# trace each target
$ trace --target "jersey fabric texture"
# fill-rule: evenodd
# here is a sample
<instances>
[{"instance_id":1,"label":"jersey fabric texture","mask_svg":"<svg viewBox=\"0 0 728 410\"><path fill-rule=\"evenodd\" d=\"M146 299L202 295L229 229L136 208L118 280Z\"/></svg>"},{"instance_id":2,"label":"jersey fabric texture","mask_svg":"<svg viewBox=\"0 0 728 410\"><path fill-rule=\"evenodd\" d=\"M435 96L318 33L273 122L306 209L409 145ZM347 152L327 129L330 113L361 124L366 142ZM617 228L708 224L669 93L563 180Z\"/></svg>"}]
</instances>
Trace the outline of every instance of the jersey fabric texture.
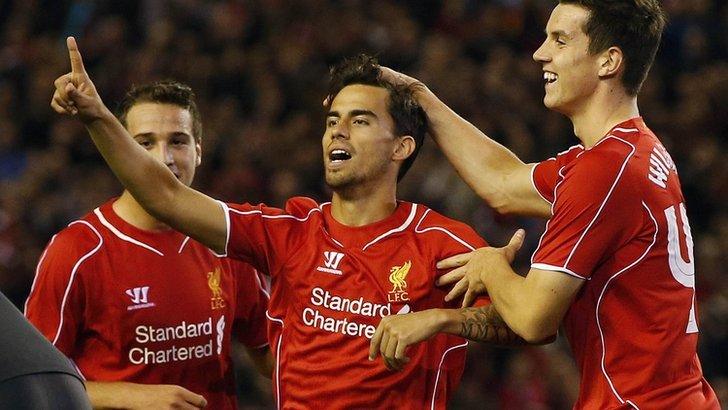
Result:
<instances>
[{"instance_id":1,"label":"jersey fabric texture","mask_svg":"<svg viewBox=\"0 0 728 410\"><path fill-rule=\"evenodd\" d=\"M483 246L485 242L467 225L444 217L421 205L400 201L393 214L381 221L361 227L350 227L340 224L331 216L331 203L318 204L311 199L298 197L288 200L284 210L265 206L222 204L228 218L227 255L249 262L258 269L271 275L271 298L269 310L271 348L276 356L274 391L279 408L294 409L311 408L344 409L356 408L403 409L444 408L463 372L467 341L459 337L442 334L409 348L410 361L400 373L387 370L381 358L368 361L369 342L382 317L440 307L456 307L443 302L447 290L436 287L435 282L440 273L435 265L438 260Z\"/></svg>"},{"instance_id":2,"label":"jersey fabric texture","mask_svg":"<svg viewBox=\"0 0 728 410\"><path fill-rule=\"evenodd\" d=\"M210 408L236 409L234 377L230 354L232 335L249 347L261 347L267 344L265 312L268 298L254 269L243 263L219 257L197 242L175 231L150 232L136 228L118 217L109 201L54 236L41 258L26 308L26 316L60 350L73 360L86 379L94 381L123 381L139 383L179 385L206 398Z\"/></svg>"},{"instance_id":3,"label":"jersey fabric texture","mask_svg":"<svg viewBox=\"0 0 728 410\"><path fill-rule=\"evenodd\" d=\"M581 373L580 393L575 409L617 409L628 408L651 409L708 409L719 408L714 392L703 377L696 351L698 328L696 320L693 244L677 171L667 151L639 117L617 125L590 150L577 146L535 166L532 176L536 189L552 206L552 215L532 260L532 268L561 272L586 281L564 317L564 327Z\"/></svg>"}]
</instances>

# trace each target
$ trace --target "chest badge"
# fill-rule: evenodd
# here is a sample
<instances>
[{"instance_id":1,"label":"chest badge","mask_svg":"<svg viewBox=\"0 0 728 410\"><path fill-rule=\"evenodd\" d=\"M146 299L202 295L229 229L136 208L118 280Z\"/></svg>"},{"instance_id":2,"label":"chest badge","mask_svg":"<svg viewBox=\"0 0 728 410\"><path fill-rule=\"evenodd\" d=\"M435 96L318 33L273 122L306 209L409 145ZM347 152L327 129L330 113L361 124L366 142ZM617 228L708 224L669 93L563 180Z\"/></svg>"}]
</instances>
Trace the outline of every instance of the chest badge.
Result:
<instances>
[{"instance_id":1,"label":"chest badge","mask_svg":"<svg viewBox=\"0 0 728 410\"><path fill-rule=\"evenodd\" d=\"M210 288L212 294L211 299L211 307L213 310L225 308L226 304L222 296L221 281L221 273L220 268L216 268L214 272L207 272L208 283L208 287Z\"/></svg>"},{"instance_id":2,"label":"chest badge","mask_svg":"<svg viewBox=\"0 0 728 410\"><path fill-rule=\"evenodd\" d=\"M409 296L407 292L407 286L406 278L409 273L412 264L411 261L407 261L401 266L393 266L390 270L389 280L392 284L392 289L388 294L388 302L394 302L409 301Z\"/></svg>"}]
</instances>

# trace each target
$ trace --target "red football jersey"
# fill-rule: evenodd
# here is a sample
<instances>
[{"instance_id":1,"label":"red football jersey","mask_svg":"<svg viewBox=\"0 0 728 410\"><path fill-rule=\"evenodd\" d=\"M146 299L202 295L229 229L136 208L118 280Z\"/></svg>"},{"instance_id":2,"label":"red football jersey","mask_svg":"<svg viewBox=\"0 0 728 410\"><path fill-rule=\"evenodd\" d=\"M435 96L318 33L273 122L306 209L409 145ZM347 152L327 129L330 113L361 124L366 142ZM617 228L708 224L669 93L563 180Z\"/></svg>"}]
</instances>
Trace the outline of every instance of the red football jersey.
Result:
<instances>
[{"instance_id":1,"label":"red football jersey","mask_svg":"<svg viewBox=\"0 0 728 410\"><path fill-rule=\"evenodd\" d=\"M703 377L696 351L698 328L696 321L693 244L677 171L669 153L639 117L619 124L591 149L576 146L536 166L533 173L534 185L543 197L552 203L552 215L532 260L532 268L562 272L586 280L564 318L564 327L581 373L580 395L574 408L706 409L719 408L716 396Z\"/></svg>"},{"instance_id":2,"label":"red football jersey","mask_svg":"<svg viewBox=\"0 0 728 410\"><path fill-rule=\"evenodd\" d=\"M285 210L262 206L222 204L229 219L227 256L244 260L271 276L270 324L269 339L277 360L274 381L274 392L279 408L317 408L336 409L365 408L408 409L443 408L459 382L464 366L467 342L463 338L442 334L409 349L411 360L400 373L387 370L382 360L368 361L369 342L383 316L449 306L444 303L445 290L434 286L439 273L435 265L438 260L483 246L485 242L467 225L447 218L421 205L401 201L393 214L381 221L361 227L347 227L333 220L330 203L318 204L308 198L293 198L287 202Z\"/></svg>"},{"instance_id":3,"label":"red football jersey","mask_svg":"<svg viewBox=\"0 0 728 410\"><path fill-rule=\"evenodd\" d=\"M230 352L231 334L252 348L267 345L265 312L268 298L254 269L241 262L218 257L199 243L175 231L151 232L139 229L122 220L113 210L112 202L108 202L54 236L41 258L26 308L26 316L56 347L73 360L86 379L94 381L122 381L152 384L175 384L204 396L210 408L236 409L235 387Z\"/></svg>"}]
</instances>

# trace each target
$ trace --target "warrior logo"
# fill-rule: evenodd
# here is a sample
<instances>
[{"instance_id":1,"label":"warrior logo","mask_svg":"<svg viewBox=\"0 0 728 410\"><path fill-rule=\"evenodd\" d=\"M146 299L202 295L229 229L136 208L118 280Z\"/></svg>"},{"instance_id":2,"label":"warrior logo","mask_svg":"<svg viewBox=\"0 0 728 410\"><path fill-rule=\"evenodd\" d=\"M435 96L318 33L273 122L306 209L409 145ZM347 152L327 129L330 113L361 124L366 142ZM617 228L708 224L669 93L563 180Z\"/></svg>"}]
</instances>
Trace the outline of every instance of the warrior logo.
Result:
<instances>
[{"instance_id":1,"label":"warrior logo","mask_svg":"<svg viewBox=\"0 0 728 410\"><path fill-rule=\"evenodd\" d=\"M214 272L207 272L208 286L212 292L211 303L211 308L214 310L223 308L226 306L225 301L222 296L222 290L220 285L221 281L221 275L220 268L216 268Z\"/></svg>"},{"instance_id":2,"label":"warrior logo","mask_svg":"<svg viewBox=\"0 0 728 410\"><path fill-rule=\"evenodd\" d=\"M127 310L133 310L151 307L155 306L155 303L148 301L149 286L144 286L140 287L137 287L126 289L125 293L132 301L133 305L127 306Z\"/></svg>"},{"instance_id":3,"label":"warrior logo","mask_svg":"<svg viewBox=\"0 0 728 410\"><path fill-rule=\"evenodd\" d=\"M406 278L412 265L411 261L407 261L401 266L393 266L390 270L389 280L393 285L392 289L388 294L388 301L393 302L408 301L409 297L406 290L407 288Z\"/></svg>"},{"instance_id":4,"label":"warrior logo","mask_svg":"<svg viewBox=\"0 0 728 410\"><path fill-rule=\"evenodd\" d=\"M341 275L344 273L338 268L340 263L345 255L342 253L331 251L324 251L324 263L325 267L321 266L317 267L317 271L328 273L336 275Z\"/></svg>"}]
</instances>

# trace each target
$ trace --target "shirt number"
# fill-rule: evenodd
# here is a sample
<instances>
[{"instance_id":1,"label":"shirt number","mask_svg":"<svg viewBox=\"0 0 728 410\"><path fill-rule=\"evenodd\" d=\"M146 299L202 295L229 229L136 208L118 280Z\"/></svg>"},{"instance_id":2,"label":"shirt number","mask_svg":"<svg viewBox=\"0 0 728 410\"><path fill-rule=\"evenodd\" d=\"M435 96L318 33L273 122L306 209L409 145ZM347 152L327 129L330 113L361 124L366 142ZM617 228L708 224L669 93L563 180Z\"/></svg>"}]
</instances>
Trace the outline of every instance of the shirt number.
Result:
<instances>
[{"instance_id":1,"label":"shirt number","mask_svg":"<svg viewBox=\"0 0 728 410\"><path fill-rule=\"evenodd\" d=\"M698 329L695 314L695 269L693 253L693 241L684 203L678 205L669 207L664 210L668 227L668 252L669 264L671 273L675 280L684 286L693 289L693 296L686 329L686 333L697 333ZM688 260L685 260L681 251L681 247L686 248ZM681 224L678 221L677 208L679 208Z\"/></svg>"}]
</instances>

